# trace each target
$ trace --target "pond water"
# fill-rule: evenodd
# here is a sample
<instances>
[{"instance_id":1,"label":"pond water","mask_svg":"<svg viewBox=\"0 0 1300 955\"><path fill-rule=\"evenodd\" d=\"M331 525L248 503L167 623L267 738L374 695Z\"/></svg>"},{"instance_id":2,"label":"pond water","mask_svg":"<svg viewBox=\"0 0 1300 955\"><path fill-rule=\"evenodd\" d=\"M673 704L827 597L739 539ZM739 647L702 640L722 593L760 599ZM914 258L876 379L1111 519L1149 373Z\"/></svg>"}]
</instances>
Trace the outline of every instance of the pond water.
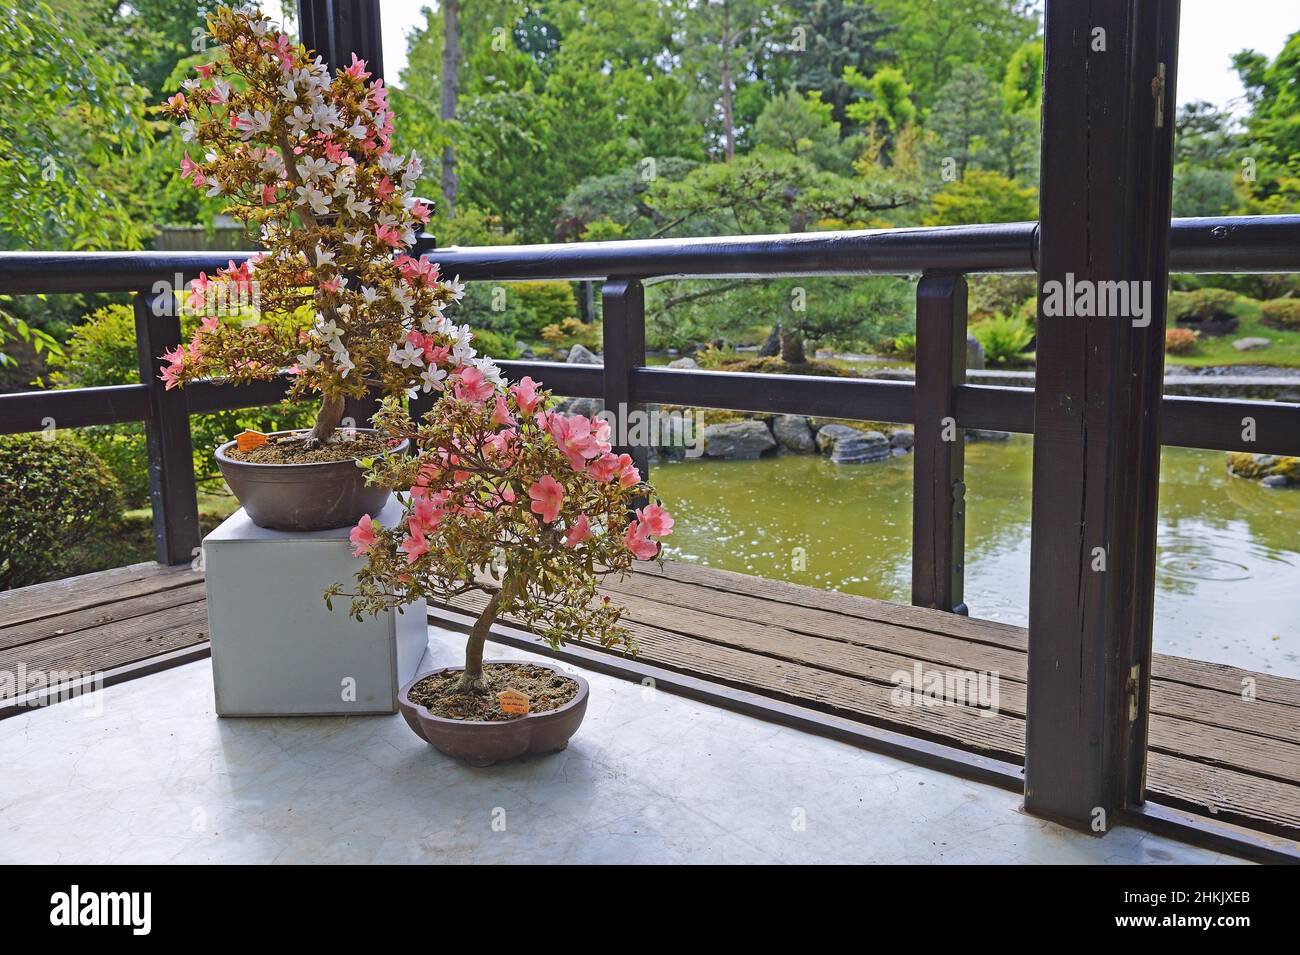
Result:
<instances>
[{"instance_id":1,"label":"pond water","mask_svg":"<svg viewBox=\"0 0 1300 955\"><path fill-rule=\"evenodd\" d=\"M656 465L651 479L678 520L666 557L903 603L910 601L912 455L868 465L836 466L819 457L799 455L736 463L700 459ZM1222 452L1165 448L1162 459L1155 636L1155 650L1300 678L1300 489L1271 490L1227 475ZM1032 438L1021 436L1004 443L978 442L966 446L967 517L965 598L973 616L1022 625L1027 624Z\"/></svg>"}]
</instances>

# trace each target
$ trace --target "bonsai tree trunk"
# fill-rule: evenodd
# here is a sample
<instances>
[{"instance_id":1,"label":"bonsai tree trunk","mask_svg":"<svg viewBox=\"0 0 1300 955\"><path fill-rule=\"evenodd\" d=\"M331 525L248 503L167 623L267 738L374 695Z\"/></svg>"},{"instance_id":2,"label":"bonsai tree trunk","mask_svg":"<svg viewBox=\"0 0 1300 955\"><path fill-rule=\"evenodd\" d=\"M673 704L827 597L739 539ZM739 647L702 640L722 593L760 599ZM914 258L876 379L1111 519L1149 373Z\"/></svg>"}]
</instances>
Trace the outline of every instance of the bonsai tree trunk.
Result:
<instances>
[{"instance_id":1,"label":"bonsai tree trunk","mask_svg":"<svg viewBox=\"0 0 1300 955\"><path fill-rule=\"evenodd\" d=\"M783 328L781 334L781 359L788 364L804 364L806 360L802 337L796 332Z\"/></svg>"},{"instance_id":2,"label":"bonsai tree trunk","mask_svg":"<svg viewBox=\"0 0 1300 955\"><path fill-rule=\"evenodd\" d=\"M494 592L473 626L466 647L466 657L464 670L454 689L457 693L487 692L489 685L483 673L483 652L486 639L495 620L502 602L503 594L502 589Z\"/></svg>"},{"instance_id":3,"label":"bonsai tree trunk","mask_svg":"<svg viewBox=\"0 0 1300 955\"><path fill-rule=\"evenodd\" d=\"M327 442L340 423L343 416L346 401L342 395L326 395L323 399L315 420L312 430L304 440L304 444L309 448L315 448Z\"/></svg>"}]
</instances>

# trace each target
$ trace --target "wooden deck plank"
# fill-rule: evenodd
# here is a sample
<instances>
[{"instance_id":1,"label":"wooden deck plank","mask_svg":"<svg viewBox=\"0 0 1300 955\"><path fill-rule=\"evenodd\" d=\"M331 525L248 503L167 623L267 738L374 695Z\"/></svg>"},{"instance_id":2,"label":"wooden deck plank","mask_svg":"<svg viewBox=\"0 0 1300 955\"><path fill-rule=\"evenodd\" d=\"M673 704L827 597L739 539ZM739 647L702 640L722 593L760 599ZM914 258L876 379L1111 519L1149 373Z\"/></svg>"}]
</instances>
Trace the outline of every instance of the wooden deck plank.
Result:
<instances>
[{"instance_id":1,"label":"wooden deck plank","mask_svg":"<svg viewBox=\"0 0 1300 955\"><path fill-rule=\"evenodd\" d=\"M175 587L64 612L54 616L32 619L0 629L0 651L38 641L65 637L83 630L189 603L202 602L205 598L205 587L201 578Z\"/></svg>"},{"instance_id":2,"label":"wooden deck plank","mask_svg":"<svg viewBox=\"0 0 1300 955\"><path fill-rule=\"evenodd\" d=\"M624 619L647 664L1017 764L1023 762L1027 634L1022 628L695 566L671 563L647 568L621 581L609 579L605 591L626 608ZM1294 836L1300 832L1300 681L1182 658L1157 657L1153 670L1148 788L1153 797L1167 804ZM0 667L93 672L121 666L207 641L203 582L189 569L144 564L0 594ZM960 670L998 674L997 713L968 706L898 706L894 699L895 673ZM458 610L474 612L483 600L473 595L455 602ZM1255 699L1243 695L1243 680L1254 682Z\"/></svg>"},{"instance_id":3,"label":"wooden deck plank","mask_svg":"<svg viewBox=\"0 0 1300 955\"><path fill-rule=\"evenodd\" d=\"M82 630L64 637L25 644L0 652L0 670L17 672L21 666L28 671L77 671L81 673L93 673L207 641L207 619L205 602L195 602Z\"/></svg>"},{"instance_id":4,"label":"wooden deck plank","mask_svg":"<svg viewBox=\"0 0 1300 955\"><path fill-rule=\"evenodd\" d=\"M188 565L165 566L149 562L49 582L0 593L0 629L31 621L49 618L72 610L88 608L114 602L125 597L141 595L192 583L198 578Z\"/></svg>"}]
</instances>

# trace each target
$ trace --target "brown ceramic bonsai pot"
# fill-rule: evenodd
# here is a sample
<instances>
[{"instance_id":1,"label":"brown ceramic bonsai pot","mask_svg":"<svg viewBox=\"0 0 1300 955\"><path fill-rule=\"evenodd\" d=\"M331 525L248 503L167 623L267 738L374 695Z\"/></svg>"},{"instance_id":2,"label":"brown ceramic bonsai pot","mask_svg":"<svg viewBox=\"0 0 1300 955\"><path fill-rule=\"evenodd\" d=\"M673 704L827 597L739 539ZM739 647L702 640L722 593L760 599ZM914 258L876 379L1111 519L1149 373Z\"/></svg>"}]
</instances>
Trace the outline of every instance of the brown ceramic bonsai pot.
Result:
<instances>
[{"instance_id":1,"label":"brown ceramic bonsai pot","mask_svg":"<svg viewBox=\"0 0 1300 955\"><path fill-rule=\"evenodd\" d=\"M506 721L480 721L458 720L437 716L421 705L411 702L408 691L431 673L423 673L401 688L398 700L400 711L413 731L446 755L462 759L473 766L482 767L530 753L539 754L563 750L584 719L590 687L581 676L565 672L550 664L511 660L491 660L489 664L511 663L541 666L577 683L579 688L573 699L553 710L528 714ZM460 672L464 667L446 667L433 673Z\"/></svg>"},{"instance_id":2,"label":"brown ceramic bonsai pot","mask_svg":"<svg viewBox=\"0 0 1300 955\"><path fill-rule=\"evenodd\" d=\"M300 464L265 464L240 461L228 456L227 452L236 442L231 441L217 447L215 457L222 475L254 524L265 528L284 531L311 531L331 529L353 525L366 514L378 514L388 501L391 489L366 485L364 470L351 460ZM410 442L404 441L387 453L404 455ZM270 434L270 438L303 432L284 431ZM375 434L372 429L358 429L359 433Z\"/></svg>"}]
</instances>

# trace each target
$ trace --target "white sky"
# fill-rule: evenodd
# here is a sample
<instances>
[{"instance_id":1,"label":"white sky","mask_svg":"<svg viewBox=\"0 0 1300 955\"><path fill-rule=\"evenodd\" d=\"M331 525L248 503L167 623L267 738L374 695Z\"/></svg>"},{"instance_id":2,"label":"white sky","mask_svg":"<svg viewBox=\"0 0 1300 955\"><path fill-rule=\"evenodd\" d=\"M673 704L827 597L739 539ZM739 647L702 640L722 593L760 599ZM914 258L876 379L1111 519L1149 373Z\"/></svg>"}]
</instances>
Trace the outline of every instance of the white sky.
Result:
<instances>
[{"instance_id":1,"label":"white sky","mask_svg":"<svg viewBox=\"0 0 1300 955\"><path fill-rule=\"evenodd\" d=\"M1254 49L1273 57L1279 52L1290 34L1300 29L1300 0L1183 0L1178 83L1179 104L1203 99L1224 107L1243 95L1243 91L1231 66L1231 55L1243 49ZM395 81L406 64L406 33L423 22L420 8L432 5L426 0L383 0L381 14L386 75Z\"/></svg>"}]
</instances>

